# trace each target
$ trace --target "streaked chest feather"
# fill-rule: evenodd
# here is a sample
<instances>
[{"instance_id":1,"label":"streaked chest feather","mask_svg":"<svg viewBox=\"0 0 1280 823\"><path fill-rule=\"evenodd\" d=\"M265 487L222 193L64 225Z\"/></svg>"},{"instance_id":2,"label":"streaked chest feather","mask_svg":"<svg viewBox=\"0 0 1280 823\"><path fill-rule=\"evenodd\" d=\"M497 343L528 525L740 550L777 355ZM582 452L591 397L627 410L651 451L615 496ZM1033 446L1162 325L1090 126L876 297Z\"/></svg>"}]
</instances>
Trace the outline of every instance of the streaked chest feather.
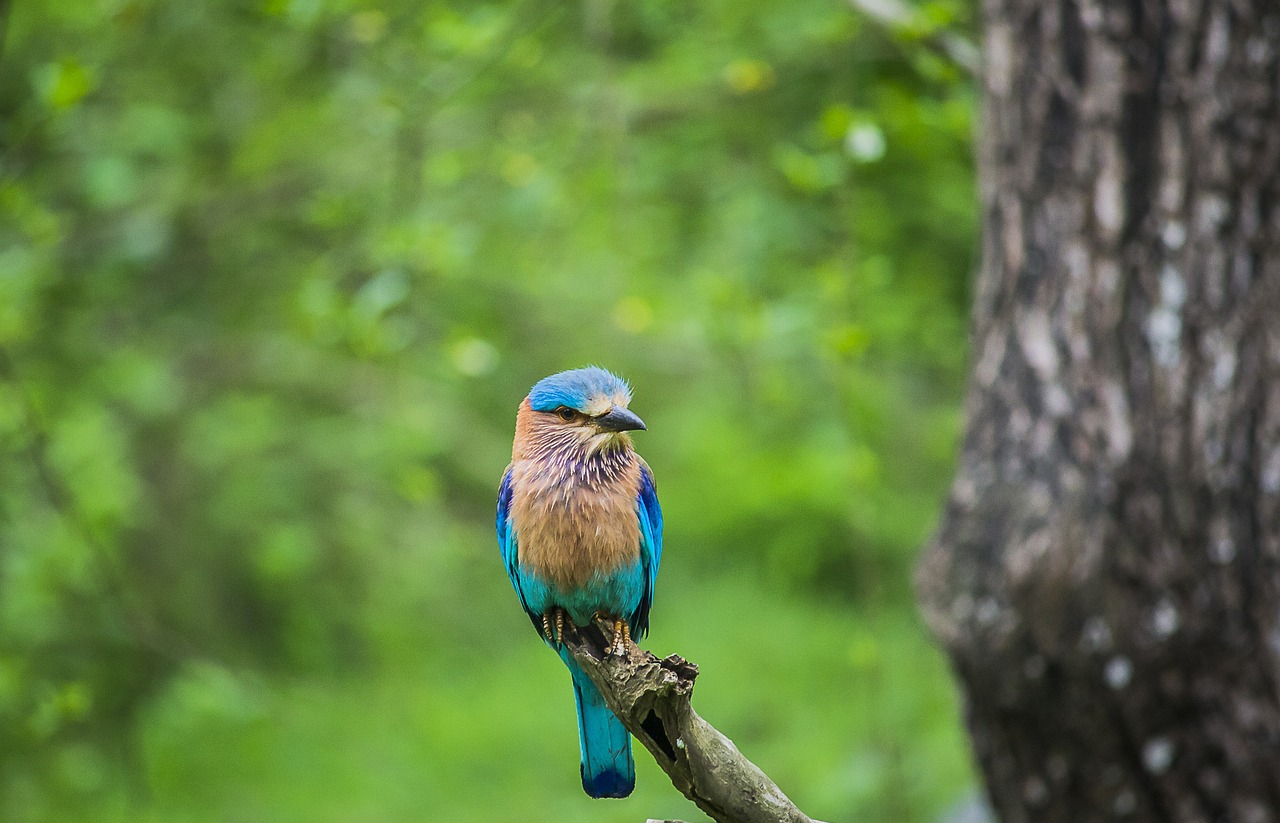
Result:
<instances>
[{"instance_id":1,"label":"streaked chest feather","mask_svg":"<svg viewBox=\"0 0 1280 823\"><path fill-rule=\"evenodd\" d=\"M640 478L639 464L632 453L614 456L612 465L589 464L581 460L526 459L513 463L513 493L511 515L517 536L520 567L564 591L580 588L598 574L607 574L636 562L640 544L640 530L635 508Z\"/></svg>"}]
</instances>

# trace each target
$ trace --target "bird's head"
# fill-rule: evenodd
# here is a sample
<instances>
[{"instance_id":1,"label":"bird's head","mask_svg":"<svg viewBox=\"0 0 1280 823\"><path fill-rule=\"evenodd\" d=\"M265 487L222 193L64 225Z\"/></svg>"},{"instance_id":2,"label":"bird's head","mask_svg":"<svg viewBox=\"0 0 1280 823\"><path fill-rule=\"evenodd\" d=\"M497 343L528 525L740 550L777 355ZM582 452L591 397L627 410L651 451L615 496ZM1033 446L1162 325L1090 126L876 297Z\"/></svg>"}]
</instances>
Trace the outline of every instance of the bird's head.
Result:
<instances>
[{"instance_id":1,"label":"bird's head","mask_svg":"<svg viewBox=\"0 0 1280 823\"><path fill-rule=\"evenodd\" d=\"M625 381L604 369L593 366L561 372L544 378L534 385L526 399L527 409L522 408L521 415L531 417L526 421L531 432L561 442L577 442L593 451L630 442L625 432L647 428L642 420L627 408L631 399L630 389Z\"/></svg>"}]
</instances>

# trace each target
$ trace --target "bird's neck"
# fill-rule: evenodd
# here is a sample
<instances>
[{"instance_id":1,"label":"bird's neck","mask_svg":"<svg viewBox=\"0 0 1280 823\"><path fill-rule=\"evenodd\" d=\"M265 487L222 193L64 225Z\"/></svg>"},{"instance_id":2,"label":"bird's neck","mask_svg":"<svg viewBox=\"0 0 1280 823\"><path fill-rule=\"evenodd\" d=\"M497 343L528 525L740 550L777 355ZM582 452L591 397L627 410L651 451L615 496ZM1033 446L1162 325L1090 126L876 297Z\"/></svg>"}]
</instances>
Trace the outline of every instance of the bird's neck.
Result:
<instances>
[{"instance_id":1,"label":"bird's neck","mask_svg":"<svg viewBox=\"0 0 1280 823\"><path fill-rule=\"evenodd\" d=\"M628 476L636 458L629 441L620 440L592 450L587 443L567 438L548 438L539 442L534 442L524 455L528 468L554 486L571 486L588 489L599 489L622 481Z\"/></svg>"}]
</instances>

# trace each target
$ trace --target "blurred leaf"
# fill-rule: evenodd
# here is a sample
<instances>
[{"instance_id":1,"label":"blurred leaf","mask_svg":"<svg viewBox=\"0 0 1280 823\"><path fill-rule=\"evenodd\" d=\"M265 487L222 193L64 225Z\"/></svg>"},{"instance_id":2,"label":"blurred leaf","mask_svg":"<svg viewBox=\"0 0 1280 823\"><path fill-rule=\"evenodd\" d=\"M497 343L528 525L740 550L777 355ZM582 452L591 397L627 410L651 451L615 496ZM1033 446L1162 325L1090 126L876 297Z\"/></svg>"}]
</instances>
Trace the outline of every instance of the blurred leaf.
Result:
<instances>
[{"instance_id":1,"label":"blurred leaf","mask_svg":"<svg viewBox=\"0 0 1280 823\"><path fill-rule=\"evenodd\" d=\"M92 90L94 83L90 72L76 59L68 57L56 62L48 63L38 68L34 74L35 83L43 100L49 107L60 110L71 108L77 104Z\"/></svg>"}]
</instances>

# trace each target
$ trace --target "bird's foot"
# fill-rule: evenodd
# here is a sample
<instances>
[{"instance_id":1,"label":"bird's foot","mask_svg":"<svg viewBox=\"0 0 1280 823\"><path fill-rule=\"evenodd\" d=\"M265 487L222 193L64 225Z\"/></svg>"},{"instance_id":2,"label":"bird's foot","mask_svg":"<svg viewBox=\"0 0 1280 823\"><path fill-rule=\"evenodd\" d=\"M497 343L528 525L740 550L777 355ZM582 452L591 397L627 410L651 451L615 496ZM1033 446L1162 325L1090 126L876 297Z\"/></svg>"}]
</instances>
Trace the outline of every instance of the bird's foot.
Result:
<instances>
[{"instance_id":1,"label":"bird's foot","mask_svg":"<svg viewBox=\"0 0 1280 823\"><path fill-rule=\"evenodd\" d=\"M630 630L629 624L622 620L613 620L613 637L609 649L607 653L619 656L625 656L627 646L631 643Z\"/></svg>"},{"instance_id":2,"label":"bird's foot","mask_svg":"<svg viewBox=\"0 0 1280 823\"><path fill-rule=\"evenodd\" d=\"M558 607L553 607L542 615L543 632L548 642L552 643L557 646L561 645L564 631L564 611Z\"/></svg>"},{"instance_id":3,"label":"bird's foot","mask_svg":"<svg viewBox=\"0 0 1280 823\"><path fill-rule=\"evenodd\" d=\"M593 621L602 624L602 629L608 640L605 650L606 655L626 656L626 647L631 644L630 627L626 621L604 615L596 611L592 616Z\"/></svg>"}]
</instances>

